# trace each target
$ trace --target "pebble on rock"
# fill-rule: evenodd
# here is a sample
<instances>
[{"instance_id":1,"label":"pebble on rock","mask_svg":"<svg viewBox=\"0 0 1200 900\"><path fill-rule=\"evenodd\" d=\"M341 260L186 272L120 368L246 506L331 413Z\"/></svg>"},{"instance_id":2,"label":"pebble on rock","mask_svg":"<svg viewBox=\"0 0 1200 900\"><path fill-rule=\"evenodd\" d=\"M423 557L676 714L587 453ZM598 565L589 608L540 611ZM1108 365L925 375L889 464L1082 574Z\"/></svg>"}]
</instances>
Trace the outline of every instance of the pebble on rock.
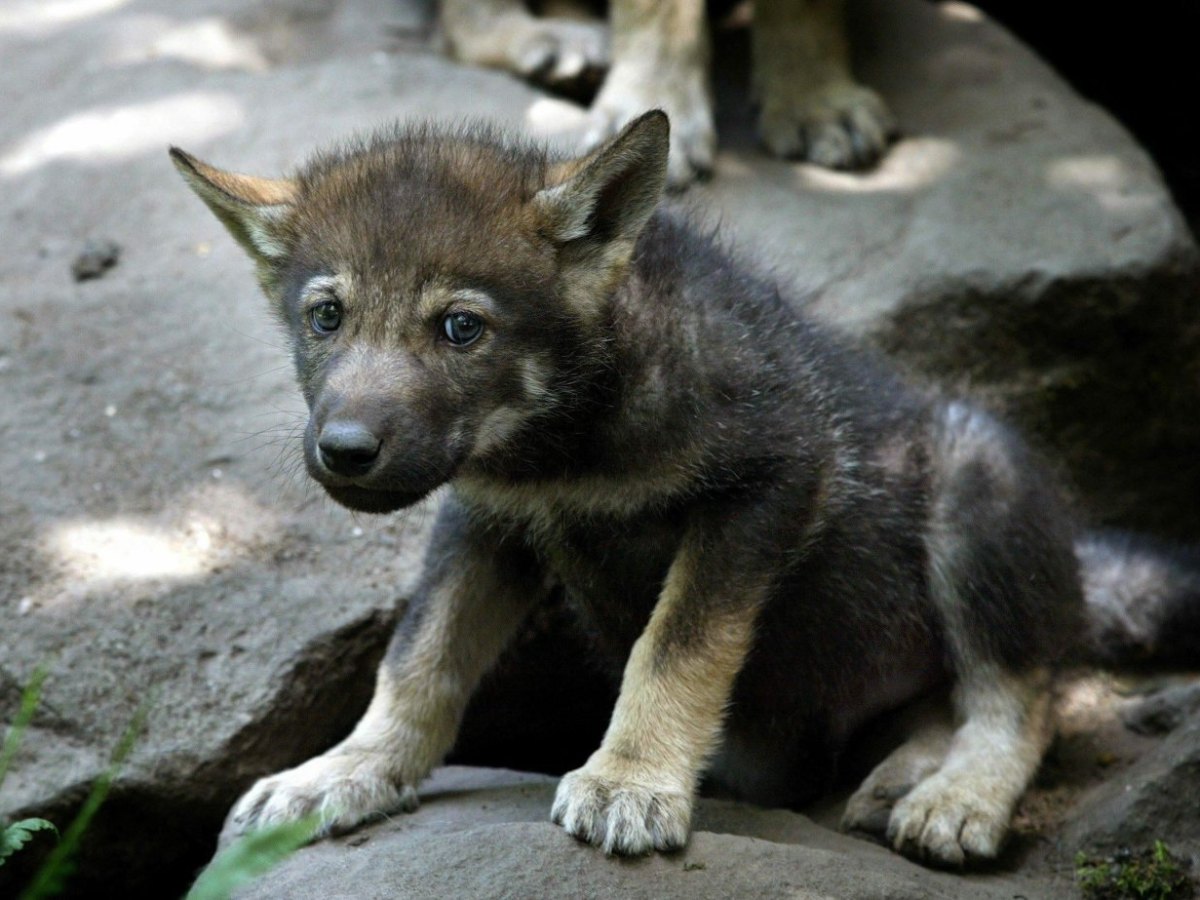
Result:
<instances>
[{"instance_id":1,"label":"pebble on rock","mask_svg":"<svg viewBox=\"0 0 1200 900\"><path fill-rule=\"evenodd\" d=\"M101 277L119 262L121 247L115 241L105 239L88 241L82 250L72 263L71 271L75 281L80 282Z\"/></svg>"}]
</instances>

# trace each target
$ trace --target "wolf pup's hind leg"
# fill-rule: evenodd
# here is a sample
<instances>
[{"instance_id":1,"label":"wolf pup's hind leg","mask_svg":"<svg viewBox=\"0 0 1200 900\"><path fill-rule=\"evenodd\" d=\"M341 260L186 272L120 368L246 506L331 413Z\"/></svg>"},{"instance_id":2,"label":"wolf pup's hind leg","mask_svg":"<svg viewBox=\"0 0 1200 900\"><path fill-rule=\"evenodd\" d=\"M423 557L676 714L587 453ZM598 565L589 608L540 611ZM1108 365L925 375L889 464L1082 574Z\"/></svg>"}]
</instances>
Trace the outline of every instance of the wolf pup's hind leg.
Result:
<instances>
[{"instance_id":1,"label":"wolf pup's hind leg","mask_svg":"<svg viewBox=\"0 0 1200 900\"><path fill-rule=\"evenodd\" d=\"M970 859L989 859L999 854L1014 807L1035 773L1051 736L1050 681L1055 663L1070 635L1077 635L1082 604L1068 520L1029 452L989 417L956 403L944 408L933 464L935 471L926 537L930 595L942 626L955 675L954 704L958 725L941 767L895 804L887 836L897 850L934 864L958 866Z\"/></svg>"},{"instance_id":2,"label":"wolf pup's hind leg","mask_svg":"<svg viewBox=\"0 0 1200 900\"><path fill-rule=\"evenodd\" d=\"M840 824L842 830L881 835L886 833L894 805L917 785L938 771L945 760L954 734L953 719L946 696L936 697L904 712L904 742L878 764L849 799Z\"/></svg>"},{"instance_id":3,"label":"wolf pup's hind leg","mask_svg":"<svg viewBox=\"0 0 1200 900\"><path fill-rule=\"evenodd\" d=\"M886 834L895 849L931 864L959 867L969 860L993 859L1001 850L1015 806L1035 773L1051 736L1049 683L1045 672L1016 676L985 666L960 683L954 703L964 721L954 735L942 767L915 787L894 805Z\"/></svg>"},{"instance_id":4,"label":"wolf pup's hind leg","mask_svg":"<svg viewBox=\"0 0 1200 900\"><path fill-rule=\"evenodd\" d=\"M379 814L416 809L416 787L452 747L465 706L480 677L489 669L530 608L547 593L542 578L525 554L500 536L479 531L451 498L443 505L412 612L400 624L378 673L375 695L367 711L350 736L331 749L297 767L260 780L235 804L220 835L222 845L253 829L314 814L321 817L321 834L343 831Z\"/></svg>"}]
</instances>

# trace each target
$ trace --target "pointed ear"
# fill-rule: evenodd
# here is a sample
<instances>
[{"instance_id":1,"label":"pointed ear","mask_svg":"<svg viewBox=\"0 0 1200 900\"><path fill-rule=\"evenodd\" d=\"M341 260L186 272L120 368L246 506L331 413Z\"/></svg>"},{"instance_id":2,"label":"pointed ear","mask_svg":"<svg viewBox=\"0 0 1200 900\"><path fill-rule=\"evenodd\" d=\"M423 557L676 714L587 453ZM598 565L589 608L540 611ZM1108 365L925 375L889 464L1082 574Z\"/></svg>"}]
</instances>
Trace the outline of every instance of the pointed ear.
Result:
<instances>
[{"instance_id":1,"label":"pointed ear","mask_svg":"<svg viewBox=\"0 0 1200 900\"><path fill-rule=\"evenodd\" d=\"M624 128L617 136L584 159L562 166L551 174L564 180L538 191L531 203L541 232L555 242L565 245L580 241L590 243L628 245L628 253L660 199L665 185L669 144L669 119L660 109L644 114Z\"/></svg>"},{"instance_id":2,"label":"pointed ear","mask_svg":"<svg viewBox=\"0 0 1200 900\"><path fill-rule=\"evenodd\" d=\"M287 251L280 225L295 201L297 190L295 182L287 179L268 179L224 171L211 166L173 146L169 152L173 162L190 186L257 263L269 263L284 257Z\"/></svg>"}]
</instances>

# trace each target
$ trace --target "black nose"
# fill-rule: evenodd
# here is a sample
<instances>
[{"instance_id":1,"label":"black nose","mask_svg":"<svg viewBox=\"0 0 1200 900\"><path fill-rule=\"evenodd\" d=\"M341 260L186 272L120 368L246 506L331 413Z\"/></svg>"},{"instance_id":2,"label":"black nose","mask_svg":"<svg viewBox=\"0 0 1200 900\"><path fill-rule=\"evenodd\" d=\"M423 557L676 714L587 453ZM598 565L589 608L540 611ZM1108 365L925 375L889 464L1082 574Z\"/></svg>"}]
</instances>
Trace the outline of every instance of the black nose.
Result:
<instances>
[{"instance_id":1,"label":"black nose","mask_svg":"<svg viewBox=\"0 0 1200 900\"><path fill-rule=\"evenodd\" d=\"M361 476L369 472L378 456L381 442L373 432L361 423L350 421L333 421L325 424L320 433L317 443L322 463L334 473L349 477Z\"/></svg>"}]
</instances>

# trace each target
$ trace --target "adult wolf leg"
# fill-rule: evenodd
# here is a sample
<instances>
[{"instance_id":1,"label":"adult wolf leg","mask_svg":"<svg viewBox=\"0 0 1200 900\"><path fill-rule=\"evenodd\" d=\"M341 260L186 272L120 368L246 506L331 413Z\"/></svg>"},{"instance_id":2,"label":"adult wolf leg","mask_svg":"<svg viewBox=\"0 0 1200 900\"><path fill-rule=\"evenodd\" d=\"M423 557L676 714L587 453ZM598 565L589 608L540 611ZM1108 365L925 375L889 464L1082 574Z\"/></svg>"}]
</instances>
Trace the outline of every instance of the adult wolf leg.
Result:
<instances>
[{"instance_id":1,"label":"adult wolf leg","mask_svg":"<svg viewBox=\"0 0 1200 900\"><path fill-rule=\"evenodd\" d=\"M777 156L802 159L834 169L855 169L873 165L883 153L896 126L887 106L877 93L853 80L843 19L843 0L756 0L753 30L755 82L760 104L759 133L767 148Z\"/></svg>"},{"instance_id":2,"label":"adult wolf leg","mask_svg":"<svg viewBox=\"0 0 1200 900\"><path fill-rule=\"evenodd\" d=\"M592 146L598 145L648 109L661 108L669 115L671 124L668 181L672 187L682 187L711 170L717 143L709 83L709 39L704 0L612 0L610 18L612 25L612 66L589 114L589 128L584 142Z\"/></svg>"}]
</instances>

